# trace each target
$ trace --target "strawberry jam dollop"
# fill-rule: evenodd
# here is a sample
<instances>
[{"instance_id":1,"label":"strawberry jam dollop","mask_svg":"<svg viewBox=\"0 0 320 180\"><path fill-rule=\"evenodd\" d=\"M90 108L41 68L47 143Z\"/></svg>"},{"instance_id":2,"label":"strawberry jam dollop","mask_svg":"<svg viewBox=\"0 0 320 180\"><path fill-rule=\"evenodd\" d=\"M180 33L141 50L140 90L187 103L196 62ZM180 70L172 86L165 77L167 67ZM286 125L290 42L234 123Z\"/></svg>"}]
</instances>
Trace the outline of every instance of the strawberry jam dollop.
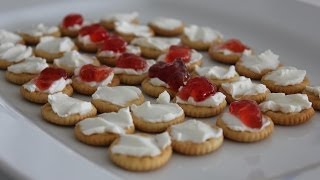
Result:
<instances>
[{"instance_id":1,"label":"strawberry jam dollop","mask_svg":"<svg viewBox=\"0 0 320 180\"><path fill-rule=\"evenodd\" d=\"M259 128L259 130L262 126L262 115L259 107L256 101L250 100L239 100L241 101L236 101L231 103L229 107L229 109L230 113L236 116L247 126L251 128Z\"/></svg>"},{"instance_id":2,"label":"strawberry jam dollop","mask_svg":"<svg viewBox=\"0 0 320 180\"><path fill-rule=\"evenodd\" d=\"M62 78L67 79L67 74L65 70L61 68L49 67L48 67L41 71L41 72L37 78L35 80L35 84L38 88L38 89L42 91L47 89L51 86L53 82L58 80Z\"/></svg>"},{"instance_id":3,"label":"strawberry jam dollop","mask_svg":"<svg viewBox=\"0 0 320 180\"><path fill-rule=\"evenodd\" d=\"M82 66L79 72L79 76L81 79L82 80L86 82L100 82L107 78L113 71L110 67L102 65L103 66L95 66L91 64L87 64L87 65Z\"/></svg>"},{"instance_id":4,"label":"strawberry jam dollop","mask_svg":"<svg viewBox=\"0 0 320 180\"><path fill-rule=\"evenodd\" d=\"M62 26L66 28L69 27L71 27L75 25L82 25L83 21L83 18L81 14L76 13L73 13L66 15L63 20L62 22Z\"/></svg>"},{"instance_id":5,"label":"strawberry jam dollop","mask_svg":"<svg viewBox=\"0 0 320 180\"><path fill-rule=\"evenodd\" d=\"M235 53L241 53L245 50L250 48L248 47L239 40L237 39L231 39L227 40L218 46L218 49L227 49Z\"/></svg>"},{"instance_id":6,"label":"strawberry jam dollop","mask_svg":"<svg viewBox=\"0 0 320 180\"><path fill-rule=\"evenodd\" d=\"M169 85L170 89L171 89L177 92L180 87L184 85L184 84L190 77L190 75L183 61L179 59L170 63L162 62L163 61L158 62L149 68L149 77L152 78L158 78Z\"/></svg>"},{"instance_id":7,"label":"strawberry jam dollop","mask_svg":"<svg viewBox=\"0 0 320 180\"><path fill-rule=\"evenodd\" d=\"M169 50L166 57L166 61L169 62L176 61L174 60L180 59L184 61L186 63L190 61L191 57L191 49L187 47L175 45L172 45L169 49Z\"/></svg>"},{"instance_id":8,"label":"strawberry jam dollop","mask_svg":"<svg viewBox=\"0 0 320 180\"><path fill-rule=\"evenodd\" d=\"M127 68L137 70L142 70L146 68L147 67L147 63L145 59L141 57L131 53L123 53L118 59L116 63L116 67L123 68Z\"/></svg>"},{"instance_id":9,"label":"strawberry jam dollop","mask_svg":"<svg viewBox=\"0 0 320 180\"><path fill-rule=\"evenodd\" d=\"M111 36L107 39L105 39L99 50L100 51L110 51L118 53L122 53L126 51L127 42L120 37L118 36Z\"/></svg>"},{"instance_id":10,"label":"strawberry jam dollop","mask_svg":"<svg viewBox=\"0 0 320 180\"><path fill-rule=\"evenodd\" d=\"M191 97L197 102L203 101L204 100L213 95L217 92L217 88L216 85L213 84L206 79L208 78L202 77L195 77L188 80L185 86L184 86L179 90L178 95L180 98L186 101L187 101L189 97Z\"/></svg>"},{"instance_id":11,"label":"strawberry jam dollop","mask_svg":"<svg viewBox=\"0 0 320 180\"><path fill-rule=\"evenodd\" d=\"M85 26L80 29L79 34L80 36L84 36L89 35L92 42L99 42L105 40L109 35L107 31L99 24L93 24L91 25Z\"/></svg>"}]
</instances>

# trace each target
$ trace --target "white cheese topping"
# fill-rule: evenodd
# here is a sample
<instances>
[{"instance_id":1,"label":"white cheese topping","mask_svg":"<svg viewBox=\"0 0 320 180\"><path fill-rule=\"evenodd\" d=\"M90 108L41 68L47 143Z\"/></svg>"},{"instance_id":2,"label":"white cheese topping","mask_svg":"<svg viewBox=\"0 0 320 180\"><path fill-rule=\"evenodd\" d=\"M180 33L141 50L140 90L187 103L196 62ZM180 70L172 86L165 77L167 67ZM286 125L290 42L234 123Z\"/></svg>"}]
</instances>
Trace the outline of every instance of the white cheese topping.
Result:
<instances>
[{"instance_id":1,"label":"white cheese topping","mask_svg":"<svg viewBox=\"0 0 320 180\"><path fill-rule=\"evenodd\" d=\"M48 96L48 101L51 105L53 111L60 117L69 117L67 116L78 114L83 115L91 111L93 107L93 105L89 102L84 101L70 97L67 95L60 92L59 93L53 94Z\"/></svg>"},{"instance_id":2,"label":"white cheese topping","mask_svg":"<svg viewBox=\"0 0 320 180\"><path fill-rule=\"evenodd\" d=\"M226 79L230 79L238 75L238 74L235 70L235 66L231 65L233 66L225 67L218 66L206 67L202 67L196 66L195 70L198 75L208 77L206 78L213 79L218 79L222 80Z\"/></svg>"},{"instance_id":3,"label":"white cheese topping","mask_svg":"<svg viewBox=\"0 0 320 180\"><path fill-rule=\"evenodd\" d=\"M154 77L156 78L150 78L149 83L153 85L154 86L162 86L168 88L169 88L169 85L163 81L158 78Z\"/></svg>"},{"instance_id":4,"label":"white cheese topping","mask_svg":"<svg viewBox=\"0 0 320 180\"><path fill-rule=\"evenodd\" d=\"M214 138L218 138L222 136L223 135L222 131L223 132L221 128L213 128L207 124L203 123L203 122L192 119L193 120L188 120L182 123L176 125L172 125L171 128L170 136L175 140L184 142L185 141L190 141L194 143L202 143L210 139Z\"/></svg>"},{"instance_id":5,"label":"white cheese topping","mask_svg":"<svg viewBox=\"0 0 320 180\"><path fill-rule=\"evenodd\" d=\"M0 45L0 59L11 62L19 62L31 56L32 56L32 48L24 45L18 44L9 43L5 43Z\"/></svg>"},{"instance_id":6,"label":"white cheese topping","mask_svg":"<svg viewBox=\"0 0 320 180\"><path fill-rule=\"evenodd\" d=\"M219 52L223 54L224 55L228 55L237 54L239 53L236 53L228 49L217 49L217 52Z\"/></svg>"},{"instance_id":7,"label":"white cheese topping","mask_svg":"<svg viewBox=\"0 0 320 180\"><path fill-rule=\"evenodd\" d=\"M183 26L183 25L182 21L178 20L178 19L162 17L158 17L154 19L150 22L150 23L155 26L162 29L169 30L174 30Z\"/></svg>"},{"instance_id":8,"label":"white cheese topping","mask_svg":"<svg viewBox=\"0 0 320 180\"><path fill-rule=\"evenodd\" d=\"M79 42L85 45L91 44L95 44L96 43L92 41L90 37L90 35L86 35L82 36L80 34L77 38L78 42Z\"/></svg>"},{"instance_id":9,"label":"white cheese topping","mask_svg":"<svg viewBox=\"0 0 320 180\"><path fill-rule=\"evenodd\" d=\"M305 90L309 92L314 94L314 95L319 97L320 99L320 86L313 86L315 87L310 86L306 86L306 89Z\"/></svg>"},{"instance_id":10,"label":"white cheese topping","mask_svg":"<svg viewBox=\"0 0 320 180\"><path fill-rule=\"evenodd\" d=\"M79 125L82 133L89 136L89 135L96 134L110 133L121 134L125 134L127 129L134 126L131 114L129 108L123 108L118 111L119 112L104 113L92 118L88 118L84 120L79 122L77 125Z\"/></svg>"},{"instance_id":11,"label":"white cheese topping","mask_svg":"<svg viewBox=\"0 0 320 180\"><path fill-rule=\"evenodd\" d=\"M300 83L305 79L306 75L306 71L304 70L298 70L297 68L293 67L281 67L265 75L264 78L265 80L269 80L273 82L274 84L284 86L299 84Z\"/></svg>"},{"instance_id":12,"label":"white cheese topping","mask_svg":"<svg viewBox=\"0 0 320 180\"><path fill-rule=\"evenodd\" d=\"M105 57L114 58L118 58L118 57L123 54L119 52L115 52L110 50L105 50L98 52L98 55L96 56ZM127 53L131 53L136 55L140 55L141 53L141 48L137 46L129 45L127 45L126 48L125 52Z\"/></svg>"},{"instance_id":13,"label":"white cheese topping","mask_svg":"<svg viewBox=\"0 0 320 180\"><path fill-rule=\"evenodd\" d=\"M19 63L15 64L12 65L7 68L8 71L14 73L18 74L20 73L24 73L37 74L41 72L44 69L48 67L48 65L45 59L37 57L28 57L23 61Z\"/></svg>"},{"instance_id":14,"label":"white cheese topping","mask_svg":"<svg viewBox=\"0 0 320 180\"><path fill-rule=\"evenodd\" d=\"M102 57L117 58L121 55L123 54L119 52L115 52L110 50L102 50L104 51L99 51L97 54L97 56Z\"/></svg>"},{"instance_id":15,"label":"white cheese topping","mask_svg":"<svg viewBox=\"0 0 320 180\"><path fill-rule=\"evenodd\" d=\"M124 52L131 53L136 55L140 55L141 53L141 48L140 47L131 45L127 45L126 47L126 51Z\"/></svg>"},{"instance_id":16,"label":"white cheese topping","mask_svg":"<svg viewBox=\"0 0 320 180\"><path fill-rule=\"evenodd\" d=\"M186 101L182 99L178 96L176 96L176 103L184 104L188 104L196 106L209 107L216 107L223 103L226 97L223 93L219 92L218 92L211 96L210 96L204 100L199 102L195 101L193 97L191 96L189 97L187 101Z\"/></svg>"},{"instance_id":17,"label":"white cheese topping","mask_svg":"<svg viewBox=\"0 0 320 180\"><path fill-rule=\"evenodd\" d=\"M56 59L55 58L53 64L57 65L58 67L62 67L75 68L80 67L87 64L91 64L94 62L93 58L86 55L80 54L78 51L74 50L69 52L64 53L63 57Z\"/></svg>"},{"instance_id":18,"label":"white cheese topping","mask_svg":"<svg viewBox=\"0 0 320 180\"><path fill-rule=\"evenodd\" d=\"M260 73L264 70L268 69L272 70L276 69L279 65L280 63L278 59L279 59L279 56L275 54L270 50L267 50L259 55L254 55L251 50L245 50L243 54L242 55L240 63L247 68L252 71L256 73Z\"/></svg>"},{"instance_id":19,"label":"white cheese topping","mask_svg":"<svg viewBox=\"0 0 320 180\"><path fill-rule=\"evenodd\" d=\"M165 104L170 103L170 96L168 92L167 91L163 91L158 97L156 100L157 103L161 104Z\"/></svg>"},{"instance_id":20,"label":"white cheese topping","mask_svg":"<svg viewBox=\"0 0 320 180\"><path fill-rule=\"evenodd\" d=\"M171 145L171 142L170 137L167 132L163 132L165 133L154 135L156 136L145 136L134 134L124 134L120 135L119 141L116 145L112 146L111 151L112 153L126 155L138 157L150 156L153 157L161 154L162 150L163 150L170 145Z\"/></svg>"},{"instance_id":21,"label":"white cheese topping","mask_svg":"<svg viewBox=\"0 0 320 180\"><path fill-rule=\"evenodd\" d=\"M243 76L240 76L238 80L230 83L224 83L220 86L235 99L237 99L240 97L238 96L251 95L256 95L261 93L265 93L268 90L265 85L252 83L251 79Z\"/></svg>"},{"instance_id":22,"label":"white cheese topping","mask_svg":"<svg viewBox=\"0 0 320 180\"><path fill-rule=\"evenodd\" d=\"M6 43L11 43L15 44L20 42L21 40L22 42L22 38L18 35L14 33L1 29L0 30L0 45Z\"/></svg>"},{"instance_id":23,"label":"white cheese topping","mask_svg":"<svg viewBox=\"0 0 320 180\"><path fill-rule=\"evenodd\" d=\"M156 50L164 51L168 50L168 48L172 45L176 45L180 44L180 38L173 38L155 37L140 37L133 39L131 42L131 44L144 47L158 49Z\"/></svg>"},{"instance_id":24,"label":"white cheese topping","mask_svg":"<svg viewBox=\"0 0 320 180\"><path fill-rule=\"evenodd\" d=\"M187 65L191 64L195 62L201 61L203 57L203 55L195 50L193 49L191 49L191 54L190 61L187 63L185 64ZM166 58L168 54L168 53L164 54L163 54L158 57L157 61L162 61L166 62Z\"/></svg>"},{"instance_id":25,"label":"white cheese topping","mask_svg":"<svg viewBox=\"0 0 320 180\"><path fill-rule=\"evenodd\" d=\"M23 85L24 88L30 92L36 92L34 91L41 92L52 94L55 93L60 92L69 84L72 82L71 79L67 79L61 78L60 79L53 82L49 88L43 91L38 88L35 83L34 79Z\"/></svg>"},{"instance_id":26,"label":"white cheese topping","mask_svg":"<svg viewBox=\"0 0 320 180\"><path fill-rule=\"evenodd\" d=\"M132 113L136 116L142 119L147 122L155 123L160 122L168 122L174 119L183 115L184 113L181 107L178 105L174 103L158 104L151 104L149 100L143 103L143 104L138 106L134 104L132 105L131 106Z\"/></svg>"},{"instance_id":27,"label":"white cheese topping","mask_svg":"<svg viewBox=\"0 0 320 180\"><path fill-rule=\"evenodd\" d=\"M132 24L127 22L121 21L115 23L115 31L120 32L118 33L129 34L133 34L134 36L141 37L149 37L153 36L153 34L151 30L148 26L144 25Z\"/></svg>"},{"instance_id":28,"label":"white cheese topping","mask_svg":"<svg viewBox=\"0 0 320 180\"><path fill-rule=\"evenodd\" d=\"M259 105L261 109L261 111L265 112L270 110L275 112L278 111L285 113L300 112L311 107L312 103L308 100L308 96L305 94L294 94L286 95L283 93L270 93L269 95L268 93L266 100Z\"/></svg>"},{"instance_id":29,"label":"white cheese topping","mask_svg":"<svg viewBox=\"0 0 320 180\"><path fill-rule=\"evenodd\" d=\"M190 25L184 28L184 35L186 35L190 41L200 41L204 42L209 43L220 38L223 38L222 34L219 32L208 27L202 27L195 25Z\"/></svg>"},{"instance_id":30,"label":"white cheese topping","mask_svg":"<svg viewBox=\"0 0 320 180\"><path fill-rule=\"evenodd\" d=\"M36 26L34 26L30 29L23 32L23 33L33 36L38 37L52 34L59 31L58 27L54 26L47 26L41 23Z\"/></svg>"},{"instance_id":31,"label":"white cheese topping","mask_svg":"<svg viewBox=\"0 0 320 180\"><path fill-rule=\"evenodd\" d=\"M35 48L49 53L54 53L67 52L72 50L75 46L75 45L71 39L67 37L62 38L58 38L50 36L45 36L40 39L40 43Z\"/></svg>"},{"instance_id":32,"label":"white cheese topping","mask_svg":"<svg viewBox=\"0 0 320 180\"><path fill-rule=\"evenodd\" d=\"M83 27L91 24L94 22L87 21L83 21L83 23L81 24L75 24L72 26L68 26L67 29L71 31L78 31Z\"/></svg>"},{"instance_id":33,"label":"white cheese topping","mask_svg":"<svg viewBox=\"0 0 320 180\"><path fill-rule=\"evenodd\" d=\"M104 16L102 19L102 20L107 21L115 21L113 22L120 21L131 22L137 19L138 19L139 15L139 13L137 12L134 12L130 13L121 13L110 15Z\"/></svg>"},{"instance_id":34,"label":"white cheese topping","mask_svg":"<svg viewBox=\"0 0 320 180\"><path fill-rule=\"evenodd\" d=\"M224 112L221 118L223 121L228 127L229 128L235 131L239 131L244 132L244 131L251 132L256 132L260 131L270 125L271 121L269 117L262 115L262 127L260 128L251 128L247 126L237 117L229 112Z\"/></svg>"},{"instance_id":35,"label":"white cheese topping","mask_svg":"<svg viewBox=\"0 0 320 180\"><path fill-rule=\"evenodd\" d=\"M146 60L147 65L144 69L138 70L137 70L130 68L126 68L114 67L114 69L113 69L115 74L126 74L137 75L141 75L147 73L149 69L152 65L156 63L154 60Z\"/></svg>"},{"instance_id":36,"label":"white cheese topping","mask_svg":"<svg viewBox=\"0 0 320 180\"><path fill-rule=\"evenodd\" d=\"M118 86L112 87L105 86L101 87L98 87L97 91L92 95L92 98L95 99L99 99L104 101L109 102L116 105L122 106L126 106L127 103L133 100L138 99L139 99L142 94L141 90L139 88L132 86Z\"/></svg>"}]
</instances>

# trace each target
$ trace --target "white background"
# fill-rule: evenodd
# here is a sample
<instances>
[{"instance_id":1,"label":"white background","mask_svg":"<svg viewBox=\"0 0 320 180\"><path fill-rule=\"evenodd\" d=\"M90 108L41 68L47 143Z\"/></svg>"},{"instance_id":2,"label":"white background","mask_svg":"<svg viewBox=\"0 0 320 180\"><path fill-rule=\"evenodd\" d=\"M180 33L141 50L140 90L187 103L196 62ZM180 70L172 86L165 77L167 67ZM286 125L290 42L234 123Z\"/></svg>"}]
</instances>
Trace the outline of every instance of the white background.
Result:
<instances>
[{"instance_id":1,"label":"white background","mask_svg":"<svg viewBox=\"0 0 320 180\"><path fill-rule=\"evenodd\" d=\"M0 4L0 12L8 12L13 11L17 9L23 8L27 8L35 4L50 2L52 2L53 1L45 0L30 0L26 1L20 0L2 0ZM316 167L316 168L308 170L308 172L301 173L299 176L298 174L296 179L312 179L312 177L318 177L318 176L320 172L320 168L318 167ZM6 173L8 169L0 169L0 179L9 179L10 174ZM305 2L320 5L320 1L318 0L302 0ZM55 0L58 1L63 1L61 0ZM4 27L0 27L1 28L6 28ZM2 115L1 118L4 118ZM319 10L320 12L320 7ZM11 17L6 17L9 18ZM3 167L5 166L0 166Z\"/></svg>"}]
</instances>

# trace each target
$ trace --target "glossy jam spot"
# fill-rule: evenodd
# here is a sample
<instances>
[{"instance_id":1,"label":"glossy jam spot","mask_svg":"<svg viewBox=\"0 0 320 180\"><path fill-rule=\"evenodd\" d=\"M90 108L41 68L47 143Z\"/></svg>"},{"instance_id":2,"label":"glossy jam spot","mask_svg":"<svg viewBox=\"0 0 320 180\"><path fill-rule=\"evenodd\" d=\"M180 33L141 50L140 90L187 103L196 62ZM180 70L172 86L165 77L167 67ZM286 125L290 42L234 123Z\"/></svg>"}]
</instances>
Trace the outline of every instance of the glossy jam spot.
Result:
<instances>
[{"instance_id":1,"label":"glossy jam spot","mask_svg":"<svg viewBox=\"0 0 320 180\"><path fill-rule=\"evenodd\" d=\"M128 68L136 70L141 70L146 68L147 66L146 60L143 58L134 54L130 53L123 53L118 59L116 63L116 67L123 68Z\"/></svg>"},{"instance_id":2,"label":"glossy jam spot","mask_svg":"<svg viewBox=\"0 0 320 180\"><path fill-rule=\"evenodd\" d=\"M94 42L99 42L104 40L108 37L108 33L101 25L97 24L93 24L91 25L85 26L81 28L79 32L80 36L90 35L90 40Z\"/></svg>"},{"instance_id":3,"label":"glossy jam spot","mask_svg":"<svg viewBox=\"0 0 320 180\"><path fill-rule=\"evenodd\" d=\"M47 89L51 86L53 82L62 78L67 79L67 74L65 70L61 68L48 67L44 69L35 80L35 84L38 88L38 89L42 90L42 91Z\"/></svg>"},{"instance_id":4,"label":"glossy jam spot","mask_svg":"<svg viewBox=\"0 0 320 180\"><path fill-rule=\"evenodd\" d=\"M100 82L107 78L113 70L109 67L107 66L95 66L91 64L87 64L87 65L82 66L80 70L79 75L81 79L82 80L86 82L91 82L95 81L96 82Z\"/></svg>"},{"instance_id":5,"label":"glossy jam spot","mask_svg":"<svg viewBox=\"0 0 320 180\"><path fill-rule=\"evenodd\" d=\"M180 59L184 61L186 63L190 61L191 57L191 49L187 47L182 46L172 45L169 49L169 50L166 57L166 61L169 62L176 61L174 60Z\"/></svg>"},{"instance_id":6,"label":"glossy jam spot","mask_svg":"<svg viewBox=\"0 0 320 180\"><path fill-rule=\"evenodd\" d=\"M83 36L90 34L97 30L100 30L102 28L103 30L103 27L101 25L97 24L90 24L92 25L88 25L81 28L79 32L80 35Z\"/></svg>"},{"instance_id":7,"label":"glossy jam spot","mask_svg":"<svg viewBox=\"0 0 320 180\"><path fill-rule=\"evenodd\" d=\"M103 44L101 46L99 51L112 51L117 53L121 53L125 52L127 44L127 42L120 37L116 36L112 36L108 38L109 39L104 40Z\"/></svg>"},{"instance_id":8,"label":"glossy jam spot","mask_svg":"<svg viewBox=\"0 0 320 180\"><path fill-rule=\"evenodd\" d=\"M258 105L255 101L251 100L239 100L241 101L236 101L231 103L229 107L229 112L236 116L247 126L251 128L261 128L262 126L262 115L260 109Z\"/></svg>"},{"instance_id":9,"label":"glossy jam spot","mask_svg":"<svg viewBox=\"0 0 320 180\"><path fill-rule=\"evenodd\" d=\"M192 97L196 102L202 101L216 93L217 89L216 85L213 84L206 79L208 78L202 77L195 77L188 80L185 86L184 86L179 90L178 95L180 98L186 101L187 101L189 97Z\"/></svg>"},{"instance_id":10,"label":"glossy jam spot","mask_svg":"<svg viewBox=\"0 0 320 180\"><path fill-rule=\"evenodd\" d=\"M83 21L83 18L81 14L75 13L71 13L73 14L68 14L68 15L64 17L62 24L63 27L70 27L76 25L82 25Z\"/></svg>"},{"instance_id":11,"label":"glossy jam spot","mask_svg":"<svg viewBox=\"0 0 320 180\"><path fill-rule=\"evenodd\" d=\"M233 52L237 53L241 53L246 49L251 49L248 47L239 40L237 39L230 39L226 41L217 47L219 48L217 49L227 49Z\"/></svg>"},{"instance_id":12,"label":"glossy jam spot","mask_svg":"<svg viewBox=\"0 0 320 180\"><path fill-rule=\"evenodd\" d=\"M179 88L184 85L186 81L190 78L190 75L183 61L181 60L177 60L170 63L162 62L158 62L149 68L149 77L152 78L158 78L168 84L171 90L178 91Z\"/></svg>"}]
</instances>

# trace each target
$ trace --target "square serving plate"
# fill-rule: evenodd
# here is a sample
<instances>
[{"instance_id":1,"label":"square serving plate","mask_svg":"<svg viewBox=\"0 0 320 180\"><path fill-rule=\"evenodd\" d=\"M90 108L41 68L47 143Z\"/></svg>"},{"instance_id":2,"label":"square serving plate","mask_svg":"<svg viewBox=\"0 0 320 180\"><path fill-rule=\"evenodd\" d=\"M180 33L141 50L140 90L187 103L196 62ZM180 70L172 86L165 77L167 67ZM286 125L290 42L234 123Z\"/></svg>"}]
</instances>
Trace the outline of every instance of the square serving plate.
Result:
<instances>
[{"instance_id":1,"label":"square serving plate","mask_svg":"<svg viewBox=\"0 0 320 180\"><path fill-rule=\"evenodd\" d=\"M0 71L0 167L13 177L21 178L40 179L156 179L262 179L278 178L282 179L298 177L302 173L307 173L313 170L305 177L316 179L319 174L320 158L320 131L319 112L314 116L311 122L293 127L285 127L277 126L272 136L261 142L249 144L243 144L225 140L223 146L217 151L211 154L199 157L190 157L174 154L168 164L159 170L143 173L137 173L125 171L113 165L108 158L107 149L87 146L75 140L72 127L61 127L46 123L40 116L40 106L24 101L19 93L19 87L6 82L4 78L4 71ZM87 1L68 1L47 3L39 5L0 12L0 28L16 31L40 23L55 24L59 23L65 14L72 12L80 12L90 19L97 20L104 15L113 13L138 11L144 23L156 16L174 17L185 21L186 24L194 24L212 27L222 32L226 38L236 37L242 40L258 52L269 49L280 55L280 61L285 65L290 65L306 70L312 85L320 85L319 76L320 22L319 24L320 8L294 1L279 1L245 0L239 1L195 0L165 0L157 1L139 0L131 1L127 0ZM206 66L216 64L205 55ZM204 121L215 122L214 117ZM90 99L77 95L78 98Z\"/></svg>"}]
</instances>

